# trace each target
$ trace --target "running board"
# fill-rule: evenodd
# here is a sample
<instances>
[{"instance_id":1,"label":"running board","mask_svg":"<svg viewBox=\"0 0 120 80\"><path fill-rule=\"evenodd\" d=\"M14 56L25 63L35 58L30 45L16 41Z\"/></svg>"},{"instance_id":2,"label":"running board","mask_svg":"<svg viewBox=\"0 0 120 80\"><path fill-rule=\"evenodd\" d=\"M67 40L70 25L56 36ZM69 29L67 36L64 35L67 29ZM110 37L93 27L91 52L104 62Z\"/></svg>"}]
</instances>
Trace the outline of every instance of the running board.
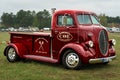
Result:
<instances>
[{"instance_id":1,"label":"running board","mask_svg":"<svg viewBox=\"0 0 120 80\"><path fill-rule=\"evenodd\" d=\"M53 63L57 63L58 61L58 60L50 58L51 57L46 57L33 55L24 55L24 58L35 60L40 61L48 62Z\"/></svg>"}]
</instances>

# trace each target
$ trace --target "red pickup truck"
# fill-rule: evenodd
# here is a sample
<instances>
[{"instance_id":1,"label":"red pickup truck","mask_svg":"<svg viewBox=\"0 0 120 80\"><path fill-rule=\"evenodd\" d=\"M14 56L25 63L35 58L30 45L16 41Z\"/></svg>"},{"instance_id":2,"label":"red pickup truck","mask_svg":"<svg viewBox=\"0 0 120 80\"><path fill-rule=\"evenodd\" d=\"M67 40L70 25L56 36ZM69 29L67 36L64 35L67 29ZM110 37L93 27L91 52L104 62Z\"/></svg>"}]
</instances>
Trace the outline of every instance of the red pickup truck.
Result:
<instances>
[{"instance_id":1,"label":"red pickup truck","mask_svg":"<svg viewBox=\"0 0 120 80\"><path fill-rule=\"evenodd\" d=\"M21 59L29 59L47 62L54 63L62 63L66 68L73 69L80 69L83 64L101 63L105 63L106 64L116 58L115 50L113 46L114 46L116 42L113 38L109 40L107 31L106 30L99 22L99 21L95 13L86 11L72 10L61 10L59 11L55 11L55 12L52 17L51 28L51 32L49 33L41 32L33 33L29 33L11 32L10 35L10 42L7 46L4 51L4 54L9 62L13 62L17 61Z\"/></svg>"}]
</instances>

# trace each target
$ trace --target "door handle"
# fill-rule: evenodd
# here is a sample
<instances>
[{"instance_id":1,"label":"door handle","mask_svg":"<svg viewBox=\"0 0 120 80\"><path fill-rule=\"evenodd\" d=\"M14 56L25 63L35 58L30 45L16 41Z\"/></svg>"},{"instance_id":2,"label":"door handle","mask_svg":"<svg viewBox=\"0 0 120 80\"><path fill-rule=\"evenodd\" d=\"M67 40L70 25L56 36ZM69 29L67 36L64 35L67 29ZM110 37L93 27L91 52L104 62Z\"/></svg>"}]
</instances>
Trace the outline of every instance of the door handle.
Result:
<instances>
[{"instance_id":1,"label":"door handle","mask_svg":"<svg viewBox=\"0 0 120 80\"><path fill-rule=\"evenodd\" d=\"M55 30L56 35L58 32L58 30Z\"/></svg>"}]
</instances>

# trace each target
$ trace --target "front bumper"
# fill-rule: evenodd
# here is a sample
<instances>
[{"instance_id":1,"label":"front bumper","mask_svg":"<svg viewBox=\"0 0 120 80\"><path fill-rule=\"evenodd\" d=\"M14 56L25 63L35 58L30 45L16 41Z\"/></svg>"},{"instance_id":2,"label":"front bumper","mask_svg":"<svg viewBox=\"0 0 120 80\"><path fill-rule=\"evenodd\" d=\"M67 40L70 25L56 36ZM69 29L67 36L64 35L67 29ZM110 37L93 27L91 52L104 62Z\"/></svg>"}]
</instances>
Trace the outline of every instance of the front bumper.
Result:
<instances>
[{"instance_id":1,"label":"front bumper","mask_svg":"<svg viewBox=\"0 0 120 80\"><path fill-rule=\"evenodd\" d=\"M109 62L116 58L116 56L111 56L111 57L99 58L94 59L90 59L89 62L90 64L101 63Z\"/></svg>"}]
</instances>

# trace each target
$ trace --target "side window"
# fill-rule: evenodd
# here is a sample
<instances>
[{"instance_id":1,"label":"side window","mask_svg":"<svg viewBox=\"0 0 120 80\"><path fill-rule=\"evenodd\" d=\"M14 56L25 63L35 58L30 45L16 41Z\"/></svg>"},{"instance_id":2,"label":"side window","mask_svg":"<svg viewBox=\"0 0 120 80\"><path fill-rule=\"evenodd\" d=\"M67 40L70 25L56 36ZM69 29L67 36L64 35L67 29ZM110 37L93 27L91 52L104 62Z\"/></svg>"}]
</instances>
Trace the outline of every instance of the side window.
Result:
<instances>
[{"instance_id":1,"label":"side window","mask_svg":"<svg viewBox=\"0 0 120 80\"><path fill-rule=\"evenodd\" d=\"M78 20L80 24L92 24L90 17L91 16L86 14L82 15L81 14L77 16Z\"/></svg>"},{"instance_id":2,"label":"side window","mask_svg":"<svg viewBox=\"0 0 120 80\"><path fill-rule=\"evenodd\" d=\"M64 17L64 15L60 15L59 17L58 15L58 19L57 22L58 20L57 25L62 26L72 26L73 24L73 18L70 16L65 15Z\"/></svg>"},{"instance_id":3,"label":"side window","mask_svg":"<svg viewBox=\"0 0 120 80\"><path fill-rule=\"evenodd\" d=\"M57 23L59 26L62 25L62 16L58 16L58 23Z\"/></svg>"},{"instance_id":4,"label":"side window","mask_svg":"<svg viewBox=\"0 0 120 80\"><path fill-rule=\"evenodd\" d=\"M100 24L96 16L91 15L91 19L94 25L95 24Z\"/></svg>"}]
</instances>

